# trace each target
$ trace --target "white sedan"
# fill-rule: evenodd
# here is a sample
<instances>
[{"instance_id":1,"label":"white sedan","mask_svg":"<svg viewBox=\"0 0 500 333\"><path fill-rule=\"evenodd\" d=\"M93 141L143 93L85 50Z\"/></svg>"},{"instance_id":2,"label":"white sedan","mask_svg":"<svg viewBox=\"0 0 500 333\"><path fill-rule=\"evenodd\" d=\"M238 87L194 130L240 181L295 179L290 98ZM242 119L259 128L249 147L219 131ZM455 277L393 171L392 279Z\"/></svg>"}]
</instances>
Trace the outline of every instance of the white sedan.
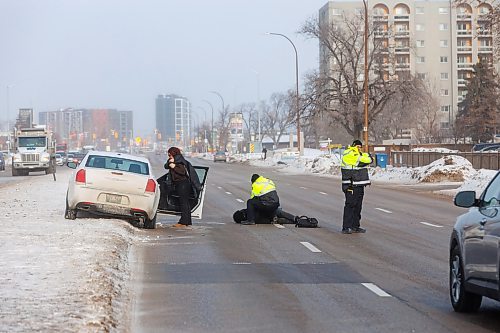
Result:
<instances>
[{"instance_id":1,"label":"white sedan","mask_svg":"<svg viewBox=\"0 0 500 333\"><path fill-rule=\"evenodd\" d=\"M88 153L79 165L69 161L68 166L76 169L73 175L70 179L67 194L65 218L70 219L76 219L78 210L100 214L138 219L144 228L155 229L157 210L160 198L159 186L152 173L152 169L149 160L145 158L125 154L109 152L92 151Z\"/></svg>"},{"instance_id":2,"label":"white sedan","mask_svg":"<svg viewBox=\"0 0 500 333\"><path fill-rule=\"evenodd\" d=\"M65 219L76 219L78 211L86 211L91 213L139 220L139 226L150 229L155 229L157 214L180 215L181 210L177 193L168 172L156 180L152 172L151 164L147 158L122 153L90 151L79 164L74 161L68 162L67 165L75 170L69 182L66 201ZM201 190L190 198L191 213L192 217L201 219L205 192L205 184L209 167L193 166L201 185Z\"/></svg>"}]
</instances>

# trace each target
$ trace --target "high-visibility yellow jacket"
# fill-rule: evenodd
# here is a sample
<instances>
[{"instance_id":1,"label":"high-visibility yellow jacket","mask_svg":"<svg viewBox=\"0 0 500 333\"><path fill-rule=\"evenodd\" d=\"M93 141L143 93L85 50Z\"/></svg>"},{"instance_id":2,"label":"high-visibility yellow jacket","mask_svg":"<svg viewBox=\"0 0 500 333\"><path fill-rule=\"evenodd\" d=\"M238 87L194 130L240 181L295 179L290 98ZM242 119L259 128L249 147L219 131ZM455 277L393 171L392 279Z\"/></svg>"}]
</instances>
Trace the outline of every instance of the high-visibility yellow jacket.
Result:
<instances>
[{"instance_id":1,"label":"high-visibility yellow jacket","mask_svg":"<svg viewBox=\"0 0 500 333\"><path fill-rule=\"evenodd\" d=\"M255 197L255 196L259 197L272 191L276 191L276 187L273 181L262 176L260 176L256 181L252 183L252 189L251 198Z\"/></svg>"},{"instance_id":2,"label":"high-visibility yellow jacket","mask_svg":"<svg viewBox=\"0 0 500 333\"><path fill-rule=\"evenodd\" d=\"M373 160L369 153L361 153L355 145L354 147L349 147L345 150L343 154L341 167L342 177L342 182L343 188L347 186L363 186L370 185L370 183L367 166L373 162Z\"/></svg>"}]
</instances>

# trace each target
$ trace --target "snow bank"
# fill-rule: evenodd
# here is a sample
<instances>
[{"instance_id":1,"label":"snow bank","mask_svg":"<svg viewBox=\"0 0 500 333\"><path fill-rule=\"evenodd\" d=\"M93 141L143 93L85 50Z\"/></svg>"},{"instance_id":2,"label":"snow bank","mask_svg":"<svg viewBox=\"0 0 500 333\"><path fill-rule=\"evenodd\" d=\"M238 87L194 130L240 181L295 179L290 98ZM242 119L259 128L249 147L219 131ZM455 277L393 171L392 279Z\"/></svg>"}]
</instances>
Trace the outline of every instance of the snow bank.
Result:
<instances>
[{"instance_id":1,"label":"snow bank","mask_svg":"<svg viewBox=\"0 0 500 333\"><path fill-rule=\"evenodd\" d=\"M0 193L0 300L0 332L66 331L71 332L95 332L124 331L127 320L129 301L129 269L127 261L128 249L136 231L126 222L114 219L79 219L72 221L63 219L65 196L70 170L62 168L55 183L50 175L28 176L2 186Z\"/></svg>"}]
</instances>

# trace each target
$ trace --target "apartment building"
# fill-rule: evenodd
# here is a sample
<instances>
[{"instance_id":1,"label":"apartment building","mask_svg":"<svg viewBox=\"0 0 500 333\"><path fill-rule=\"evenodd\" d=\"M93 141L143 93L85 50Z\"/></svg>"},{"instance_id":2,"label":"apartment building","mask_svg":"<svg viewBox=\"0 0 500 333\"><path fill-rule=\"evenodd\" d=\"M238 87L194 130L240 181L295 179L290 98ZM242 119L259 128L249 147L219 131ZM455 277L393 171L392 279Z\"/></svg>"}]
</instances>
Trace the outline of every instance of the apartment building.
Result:
<instances>
[{"instance_id":1,"label":"apartment building","mask_svg":"<svg viewBox=\"0 0 500 333\"><path fill-rule=\"evenodd\" d=\"M169 144L174 144L186 147L190 144L191 119L190 118L191 106L189 101L187 98L172 94L168 95L159 95L156 99L156 128L159 133L159 141L165 142Z\"/></svg>"},{"instance_id":2,"label":"apartment building","mask_svg":"<svg viewBox=\"0 0 500 333\"><path fill-rule=\"evenodd\" d=\"M371 44L379 43L387 48L382 64L384 76L388 78L400 78L409 73L428 81L438 97L440 105L439 114L440 128L444 130L448 129L456 117L457 106L466 96L466 79L471 76L473 63L488 61L499 68L498 60L494 59L493 41L494 37L488 25L487 15L498 1L480 2L473 1L455 6L449 0L424 0L418 1L392 0L372 1L368 0L367 5L371 28L374 29ZM362 1L330 1L319 10L320 24L341 24L344 16L364 14L364 6ZM320 70L331 68L332 64L327 62L320 46Z\"/></svg>"}]
</instances>

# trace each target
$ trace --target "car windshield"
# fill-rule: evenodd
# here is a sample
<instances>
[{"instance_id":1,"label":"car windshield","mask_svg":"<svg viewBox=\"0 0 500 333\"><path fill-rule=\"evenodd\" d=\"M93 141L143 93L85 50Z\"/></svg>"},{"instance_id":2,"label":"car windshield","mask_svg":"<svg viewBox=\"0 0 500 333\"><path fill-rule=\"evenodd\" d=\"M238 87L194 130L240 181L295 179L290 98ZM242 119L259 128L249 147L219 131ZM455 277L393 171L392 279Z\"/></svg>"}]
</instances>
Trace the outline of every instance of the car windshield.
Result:
<instances>
[{"instance_id":1,"label":"car windshield","mask_svg":"<svg viewBox=\"0 0 500 333\"><path fill-rule=\"evenodd\" d=\"M225 155L225 153L223 152L217 152L216 155L221 156L221 155Z\"/></svg>"},{"instance_id":2,"label":"car windshield","mask_svg":"<svg viewBox=\"0 0 500 333\"><path fill-rule=\"evenodd\" d=\"M18 137L19 147L45 147L46 142L46 138L44 137Z\"/></svg>"},{"instance_id":3,"label":"car windshield","mask_svg":"<svg viewBox=\"0 0 500 333\"><path fill-rule=\"evenodd\" d=\"M133 173L145 175L149 175L149 165L145 162L134 160L117 157L94 155L90 155L87 161L86 167L107 169L112 170L116 170Z\"/></svg>"}]
</instances>

